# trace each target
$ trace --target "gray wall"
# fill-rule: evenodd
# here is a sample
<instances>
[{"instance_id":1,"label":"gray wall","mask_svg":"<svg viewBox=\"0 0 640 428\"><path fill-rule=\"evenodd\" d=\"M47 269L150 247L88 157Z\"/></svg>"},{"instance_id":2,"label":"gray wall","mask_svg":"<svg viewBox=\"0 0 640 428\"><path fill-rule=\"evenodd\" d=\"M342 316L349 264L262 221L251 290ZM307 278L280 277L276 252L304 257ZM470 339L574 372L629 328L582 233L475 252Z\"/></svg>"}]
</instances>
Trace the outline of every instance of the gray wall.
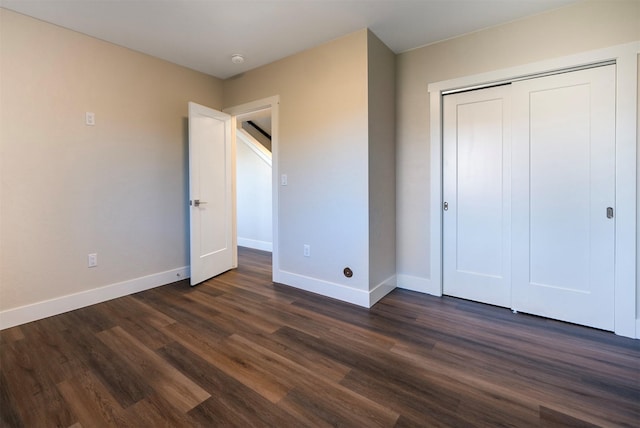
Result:
<instances>
[{"instance_id":1,"label":"gray wall","mask_svg":"<svg viewBox=\"0 0 640 428\"><path fill-rule=\"evenodd\" d=\"M395 285L396 261L396 190L395 141L395 54L373 34L368 32L368 77L369 161L369 241L370 263L370 286L374 287L392 277Z\"/></svg>"}]
</instances>

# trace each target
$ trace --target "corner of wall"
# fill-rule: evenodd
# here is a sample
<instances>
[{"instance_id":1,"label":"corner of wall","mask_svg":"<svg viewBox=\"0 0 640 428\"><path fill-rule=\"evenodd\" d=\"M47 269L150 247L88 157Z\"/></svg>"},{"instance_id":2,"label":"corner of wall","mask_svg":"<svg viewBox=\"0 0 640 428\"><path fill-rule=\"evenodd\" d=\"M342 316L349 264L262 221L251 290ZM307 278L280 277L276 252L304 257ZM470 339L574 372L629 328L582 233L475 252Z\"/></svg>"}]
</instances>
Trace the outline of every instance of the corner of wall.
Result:
<instances>
[{"instance_id":1,"label":"corner of wall","mask_svg":"<svg viewBox=\"0 0 640 428\"><path fill-rule=\"evenodd\" d=\"M396 133L395 108L395 54L371 31L367 29L367 72L368 168L369 234L369 282L374 304L392 289L374 284L387 284L391 275L395 283L396 266L396 150L395 137ZM381 290L388 290L377 297Z\"/></svg>"},{"instance_id":2,"label":"corner of wall","mask_svg":"<svg viewBox=\"0 0 640 428\"><path fill-rule=\"evenodd\" d=\"M396 288L397 281L397 277L395 274L390 277L376 286L372 288L369 292L369 307L371 307Z\"/></svg>"},{"instance_id":3,"label":"corner of wall","mask_svg":"<svg viewBox=\"0 0 640 428\"><path fill-rule=\"evenodd\" d=\"M405 274L397 274L397 287L402 289L424 293L436 296L441 296L442 294L441 289L429 279Z\"/></svg>"},{"instance_id":4,"label":"corner of wall","mask_svg":"<svg viewBox=\"0 0 640 428\"><path fill-rule=\"evenodd\" d=\"M335 299L367 308L371 306L370 292L346 286L340 284L319 279L287 271L278 270L277 274L274 270L274 281L288 286Z\"/></svg>"}]
</instances>

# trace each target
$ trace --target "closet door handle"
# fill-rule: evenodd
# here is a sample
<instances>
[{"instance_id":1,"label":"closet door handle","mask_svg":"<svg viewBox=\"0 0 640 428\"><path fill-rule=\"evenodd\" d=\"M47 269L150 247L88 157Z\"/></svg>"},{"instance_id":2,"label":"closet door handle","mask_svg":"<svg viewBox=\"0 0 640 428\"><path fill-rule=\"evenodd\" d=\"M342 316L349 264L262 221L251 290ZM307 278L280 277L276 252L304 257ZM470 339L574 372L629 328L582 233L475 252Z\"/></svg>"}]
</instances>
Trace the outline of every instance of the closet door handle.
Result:
<instances>
[{"instance_id":1,"label":"closet door handle","mask_svg":"<svg viewBox=\"0 0 640 428\"><path fill-rule=\"evenodd\" d=\"M448 211L449 206L448 202L444 202L443 205L443 209L444 211Z\"/></svg>"},{"instance_id":2,"label":"closet door handle","mask_svg":"<svg viewBox=\"0 0 640 428\"><path fill-rule=\"evenodd\" d=\"M612 218L614 217L614 209L611 207L607 207L607 211L606 209L607 214L607 218L611 219Z\"/></svg>"}]
</instances>

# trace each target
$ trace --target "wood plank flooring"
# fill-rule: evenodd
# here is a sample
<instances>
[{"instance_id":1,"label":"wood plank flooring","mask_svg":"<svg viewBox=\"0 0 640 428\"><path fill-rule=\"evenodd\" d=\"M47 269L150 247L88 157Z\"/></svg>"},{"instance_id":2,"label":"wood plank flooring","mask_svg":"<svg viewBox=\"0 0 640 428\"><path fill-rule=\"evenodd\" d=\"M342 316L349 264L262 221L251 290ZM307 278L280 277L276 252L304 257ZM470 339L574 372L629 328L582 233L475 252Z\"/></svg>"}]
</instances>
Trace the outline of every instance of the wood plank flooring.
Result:
<instances>
[{"instance_id":1,"label":"wood plank flooring","mask_svg":"<svg viewBox=\"0 0 640 428\"><path fill-rule=\"evenodd\" d=\"M369 310L270 282L270 254L240 248L240 267L193 288L183 281L6 330L0 332L0 426L5 427L321 427L415 427L506 426L640 427L640 342L609 333L520 314L508 310L451 298L438 298L397 289Z\"/></svg>"}]
</instances>

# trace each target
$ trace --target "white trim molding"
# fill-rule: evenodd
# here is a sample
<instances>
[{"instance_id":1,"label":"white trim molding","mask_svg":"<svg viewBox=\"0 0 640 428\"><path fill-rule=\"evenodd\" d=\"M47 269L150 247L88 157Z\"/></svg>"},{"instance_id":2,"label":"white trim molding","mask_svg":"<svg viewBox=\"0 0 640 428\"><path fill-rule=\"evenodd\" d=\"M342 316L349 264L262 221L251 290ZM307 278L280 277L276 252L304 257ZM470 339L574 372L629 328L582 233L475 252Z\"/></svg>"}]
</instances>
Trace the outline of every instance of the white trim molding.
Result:
<instances>
[{"instance_id":1,"label":"white trim molding","mask_svg":"<svg viewBox=\"0 0 640 428\"><path fill-rule=\"evenodd\" d=\"M405 274L397 274L397 287L402 289L424 293L437 296L442 296L441 288L435 287L430 279L426 278L418 277Z\"/></svg>"},{"instance_id":2,"label":"white trim molding","mask_svg":"<svg viewBox=\"0 0 640 428\"><path fill-rule=\"evenodd\" d=\"M188 278L190 274L190 267L183 267L149 275L72 294L11 309L0 312L0 330L16 326L85 307L168 284Z\"/></svg>"},{"instance_id":3,"label":"white trim molding","mask_svg":"<svg viewBox=\"0 0 640 428\"><path fill-rule=\"evenodd\" d=\"M369 300L368 307L371 307L396 288L397 280L396 275L393 275L374 287L369 291Z\"/></svg>"},{"instance_id":4,"label":"white trim molding","mask_svg":"<svg viewBox=\"0 0 640 428\"><path fill-rule=\"evenodd\" d=\"M239 246L263 251L272 252L273 247L272 242L263 241L246 238L238 237L237 240Z\"/></svg>"},{"instance_id":5,"label":"white trim molding","mask_svg":"<svg viewBox=\"0 0 640 428\"><path fill-rule=\"evenodd\" d=\"M365 290L358 289L331 282L310 277L283 270L279 270L278 274L280 281L276 281L284 285L289 286L320 295L340 300L349 303L368 308L369 306L369 293Z\"/></svg>"},{"instance_id":6,"label":"white trim molding","mask_svg":"<svg viewBox=\"0 0 640 428\"><path fill-rule=\"evenodd\" d=\"M616 179L615 294L615 334L634 338L640 335L640 323L636 315L637 295L636 270L637 266L637 184L636 180L637 170L637 56L640 51L640 41L505 69L428 84L430 100L430 219L430 244L431 294L442 294L442 102L443 92L488 85L561 70L615 60L617 77L616 110Z\"/></svg>"},{"instance_id":7,"label":"white trim molding","mask_svg":"<svg viewBox=\"0 0 640 428\"><path fill-rule=\"evenodd\" d=\"M278 275L281 279L278 283L295 288L332 298L366 308L370 308L381 299L395 288L395 275L382 282L369 291L346 286L341 284L335 283L281 270Z\"/></svg>"}]
</instances>

